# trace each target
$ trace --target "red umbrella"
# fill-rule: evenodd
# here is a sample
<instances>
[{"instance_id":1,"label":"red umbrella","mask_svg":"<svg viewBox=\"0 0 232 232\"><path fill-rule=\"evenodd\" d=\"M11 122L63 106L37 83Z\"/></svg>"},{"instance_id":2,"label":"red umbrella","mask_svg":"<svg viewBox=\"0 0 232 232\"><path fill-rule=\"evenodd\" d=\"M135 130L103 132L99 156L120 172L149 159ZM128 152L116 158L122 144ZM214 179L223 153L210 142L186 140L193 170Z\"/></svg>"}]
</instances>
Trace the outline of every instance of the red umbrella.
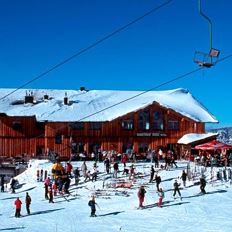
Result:
<instances>
[{"instance_id":1,"label":"red umbrella","mask_svg":"<svg viewBox=\"0 0 232 232\"><path fill-rule=\"evenodd\" d=\"M232 145L230 145L220 142L216 140L212 140L214 141L210 141L210 142L195 146L195 149L204 150L210 150L225 149L232 149Z\"/></svg>"}]
</instances>

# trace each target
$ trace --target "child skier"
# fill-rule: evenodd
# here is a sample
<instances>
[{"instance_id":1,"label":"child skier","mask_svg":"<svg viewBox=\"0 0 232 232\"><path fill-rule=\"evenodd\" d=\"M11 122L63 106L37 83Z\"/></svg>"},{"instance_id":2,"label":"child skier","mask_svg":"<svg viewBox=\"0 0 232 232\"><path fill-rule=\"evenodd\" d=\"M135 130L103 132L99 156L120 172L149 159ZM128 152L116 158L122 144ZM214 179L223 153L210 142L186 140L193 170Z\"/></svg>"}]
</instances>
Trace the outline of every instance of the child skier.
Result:
<instances>
[{"instance_id":1,"label":"child skier","mask_svg":"<svg viewBox=\"0 0 232 232\"><path fill-rule=\"evenodd\" d=\"M205 188L206 186L206 181L203 175L200 179L200 189L202 194L206 194Z\"/></svg>"},{"instance_id":2,"label":"child skier","mask_svg":"<svg viewBox=\"0 0 232 232\"><path fill-rule=\"evenodd\" d=\"M137 193L139 200L139 208L143 208L143 204L145 196L146 191L143 185L139 188L138 195Z\"/></svg>"},{"instance_id":3,"label":"child skier","mask_svg":"<svg viewBox=\"0 0 232 232\"><path fill-rule=\"evenodd\" d=\"M179 188L180 185L177 181L176 179L173 185L174 189L173 197L175 198L176 192L178 192L178 194L181 200L182 200L181 194Z\"/></svg>"},{"instance_id":4,"label":"child skier","mask_svg":"<svg viewBox=\"0 0 232 232\"><path fill-rule=\"evenodd\" d=\"M48 190L49 198L49 203L54 203L53 198L53 191L52 186L49 186Z\"/></svg>"},{"instance_id":5,"label":"child skier","mask_svg":"<svg viewBox=\"0 0 232 232\"><path fill-rule=\"evenodd\" d=\"M183 182L183 186L186 187L187 174L184 169L181 176L181 178Z\"/></svg>"},{"instance_id":6,"label":"child skier","mask_svg":"<svg viewBox=\"0 0 232 232\"><path fill-rule=\"evenodd\" d=\"M91 210L91 215L89 216L94 217L96 217L96 206L97 204L95 200L95 195L94 197L93 195L91 200L89 200L88 205L90 206Z\"/></svg>"},{"instance_id":7,"label":"child skier","mask_svg":"<svg viewBox=\"0 0 232 232\"><path fill-rule=\"evenodd\" d=\"M151 164L150 177L149 183L151 183L153 180L155 172L153 164L152 166Z\"/></svg>"}]
</instances>

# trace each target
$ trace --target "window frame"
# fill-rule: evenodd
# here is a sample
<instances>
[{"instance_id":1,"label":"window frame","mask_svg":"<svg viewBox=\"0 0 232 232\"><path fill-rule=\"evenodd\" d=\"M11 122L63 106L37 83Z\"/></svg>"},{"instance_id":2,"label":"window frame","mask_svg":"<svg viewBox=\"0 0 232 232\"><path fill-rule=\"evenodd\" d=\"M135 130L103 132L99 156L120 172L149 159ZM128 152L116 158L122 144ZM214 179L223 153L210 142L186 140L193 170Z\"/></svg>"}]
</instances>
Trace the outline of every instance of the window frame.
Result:
<instances>
[{"instance_id":1,"label":"window frame","mask_svg":"<svg viewBox=\"0 0 232 232\"><path fill-rule=\"evenodd\" d=\"M123 119L121 122L121 128L125 130L133 130L134 128L134 120L132 119Z\"/></svg>"},{"instance_id":2,"label":"window frame","mask_svg":"<svg viewBox=\"0 0 232 232\"><path fill-rule=\"evenodd\" d=\"M101 130L102 128L102 122L89 122L89 130Z\"/></svg>"},{"instance_id":3,"label":"window frame","mask_svg":"<svg viewBox=\"0 0 232 232\"><path fill-rule=\"evenodd\" d=\"M138 130L142 131L146 131L150 130L150 114L149 110L146 110L138 112Z\"/></svg>"},{"instance_id":4,"label":"window frame","mask_svg":"<svg viewBox=\"0 0 232 232\"><path fill-rule=\"evenodd\" d=\"M161 111L153 111L152 114L152 129L154 130L158 130L163 131L164 129L164 113ZM156 113L160 113L160 117L157 119L156 120L154 116L155 114ZM158 126L154 126L157 125L154 123L157 123Z\"/></svg>"},{"instance_id":5,"label":"window frame","mask_svg":"<svg viewBox=\"0 0 232 232\"><path fill-rule=\"evenodd\" d=\"M179 131L180 129L180 122L176 119L171 119L173 118L169 119L168 120L167 125L167 129L173 131Z\"/></svg>"},{"instance_id":6,"label":"window frame","mask_svg":"<svg viewBox=\"0 0 232 232\"><path fill-rule=\"evenodd\" d=\"M69 124L69 125L72 130L84 130L85 124L84 126L84 122L73 122Z\"/></svg>"}]
</instances>

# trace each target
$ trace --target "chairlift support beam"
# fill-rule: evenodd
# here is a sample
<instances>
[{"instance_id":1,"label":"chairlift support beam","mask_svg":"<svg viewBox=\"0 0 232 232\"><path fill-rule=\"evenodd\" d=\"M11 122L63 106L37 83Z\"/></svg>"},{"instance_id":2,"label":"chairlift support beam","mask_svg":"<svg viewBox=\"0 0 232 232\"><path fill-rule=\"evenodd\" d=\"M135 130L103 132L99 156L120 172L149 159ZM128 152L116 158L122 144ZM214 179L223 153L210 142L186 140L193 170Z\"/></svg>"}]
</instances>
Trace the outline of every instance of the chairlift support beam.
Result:
<instances>
[{"instance_id":1,"label":"chairlift support beam","mask_svg":"<svg viewBox=\"0 0 232 232\"><path fill-rule=\"evenodd\" d=\"M210 35L209 43L210 41L209 45L210 43L210 48L209 50L213 49L212 48L212 22L209 17L205 15L202 11L201 2L201 0L198 0L198 7L200 15L206 19L208 21L209 25L209 37Z\"/></svg>"},{"instance_id":2,"label":"chairlift support beam","mask_svg":"<svg viewBox=\"0 0 232 232\"><path fill-rule=\"evenodd\" d=\"M194 62L201 66L209 68L213 66L216 62L215 63L215 59L217 59L220 53L220 51L212 47L212 22L209 17L202 12L201 0L198 0L198 6L199 14L205 19L206 19L209 25L209 44L210 46L209 53L205 53L196 51L195 54L194 58ZM201 59L196 58L200 55L201 57Z\"/></svg>"}]
</instances>

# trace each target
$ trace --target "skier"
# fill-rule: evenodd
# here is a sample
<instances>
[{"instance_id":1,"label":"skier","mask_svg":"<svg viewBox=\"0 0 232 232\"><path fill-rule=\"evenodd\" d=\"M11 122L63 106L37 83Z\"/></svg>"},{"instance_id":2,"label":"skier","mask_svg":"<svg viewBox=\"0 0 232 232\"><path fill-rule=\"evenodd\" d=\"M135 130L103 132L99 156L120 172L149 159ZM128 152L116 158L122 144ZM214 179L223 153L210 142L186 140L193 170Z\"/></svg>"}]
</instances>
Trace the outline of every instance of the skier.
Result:
<instances>
[{"instance_id":1,"label":"skier","mask_svg":"<svg viewBox=\"0 0 232 232\"><path fill-rule=\"evenodd\" d=\"M11 185L10 183L11 187L12 193L15 193L15 189L16 181L13 177L11 180Z\"/></svg>"},{"instance_id":2,"label":"skier","mask_svg":"<svg viewBox=\"0 0 232 232\"><path fill-rule=\"evenodd\" d=\"M89 200L88 205L90 206L91 210L91 215L89 216L93 217L96 217L96 213L95 215L96 211L96 206L97 204L95 200L95 195L94 197L93 195L91 200Z\"/></svg>"},{"instance_id":3,"label":"skier","mask_svg":"<svg viewBox=\"0 0 232 232\"><path fill-rule=\"evenodd\" d=\"M64 191L62 191L66 194L70 194L69 190L70 184L71 181L69 177L67 176L64 180L63 178L64 184Z\"/></svg>"},{"instance_id":4,"label":"skier","mask_svg":"<svg viewBox=\"0 0 232 232\"><path fill-rule=\"evenodd\" d=\"M128 160L127 154L123 154L122 157L122 161L124 168L126 167L126 163Z\"/></svg>"},{"instance_id":5,"label":"skier","mask_svg":"<svg viewBox=\"0 0 232 232\"><path fill-rule=\"evenodd\" d=\"M57 195L58 188L57 181L54 181L52 185L53 193L54 191L54 196L58 196Z\"/></svg>"},{"instance_id":6,"label":"skier","mask_svg":"<svg viewBox=\"0 0 232 232\"><path fill-rule=\"evenodd\" d=\"M90 182L91 178L91 174L90 171L87 171L85 175L85 179L84 182L87 182L89 180Z\"/></svg>"},{"instance_id":7,"label":"skier","mask_svg":"<svg viewBox=\"0 0 232 232\"><path fill-rule=\"evenodd\" d=\"M66 172L69 177L71 177L72 166L71 163L68 162L66 166Z\"/></svg>"},{"instance_id":8,"label":"skier","mask_svg":"<svg viewBox=\"0 0 232 232\"><path fill-rule=\"evenodd\" d=\"M84 161L81 167L81 171L82 171L84 177L86 177L87 170L87 166L85 161Z\"/></svg>"},{"instance_id":9,"label":"skier","mask_svg":"<svg viewBox=\"0 0 232 232\"><path fill-rule=\"evenodd\" d=\"M159 186L161 182L161 177L159 175L155 175L155 178L157 191L159 191Z\"/></svg>"},{"instance_id":10,"label":"skier","mask_svg":"<svg viewBox=\"0 0 232 232\"><path fill-rule=\"evenodd\" d=\"M130 166L129 175L129 180L132 180L130 179L134 180L135 174L135 168L133 164Z\"/></svg>"},{"instance_id":11,"label":"skier","mask_svg":"<svg viewBox=\"0 0 232 232\"><path fill-rule=\"evenodd\" d=\"M181 178L183 182L183 186L186 187L187 174L184 169L181 176Z\"/></svg>"},{"instance_id":12,"label":"skier","mask_svg":"<svg viewBox=\"0 0 232 232\"><path fill-rule=\"evenodd\" d=\"M49 186L48 190L49 198L49 203L54 203L53 198L53 193L52 186Z\"/></svg>"},{"instance_id":13,"label":"skier","mask_svg":"<svg viewBox=\"0 0 232 232\"><path fill-rule=\"evenodd\" d=\"M92 174L92 182L95 181L97 181L97 167L93 167Z\"/></svg>"},{"instance_id":14,"label":"skier","mask_svg":"<svg viewBox=\"0 0 232 232\"><path fill-rule=\"evenodd\" d=\"M154 149L153 153L155 165L155 168L159 168L159 157L157 156L159 156L155 151Z\"/></svg>"},{"instance_id":15,"label":"skier","mask_svg":"<svg viewBox=\"0 0 232 232\"><path fill-rule=\"evenodd\" d=\"M45 192L45 199L48 199L48 188L50 185L50 179L48 176L45 180L44 184Z\"/></svg>"},{"instance_id":16,"label":"skier","mask_svg":"<svg viewBox=\"0 0 232 232\"><path fill-rule=\"evenodd\" d=\"M75 185L78 185L80 178L80 173L78 167L73 171L75 180Z\"/></svg>"},{"instance_id":17,"label":"skier","mask_svg":"<svg viewBox=\"0 0 232 232\"><path fill-rule=\"evenodd\" d=\"M201 176L200 181L200 187L201 193L206 194L205 188L206 186L206 181L204 177L205 176Z\"/></svg>"},{"instance_id":18,"label":"skier","mask_svg":"<svg viewBox=\"0 0 232 232\"><path fill-rule=\"evenodd\" d=\"M143 208L143 204L146 192L146 191L143 185L139 188L139 190L137 194L139 199L139 208Z\"/></svg>"},{"instance_id":19,"label":"skier","mask_svg":"<svg viewBox=\"0 0 232 232\"><path fill-rule=\"evenodd\" d=\"M113 166L114 171L113 176L115 178L117 178L117 175L119 168L118 162L115 162Z\"/></svg>"},{"instance_id":20,"label":"skier","mask_svg":"<svg viewBox=\"0 0 232 232\"><path fill-rule=\"evenodd\" d=\"M153 165L151 165L150 176L150 182L149 180L150 184L153 180L155 171Z\"/></svg>"},{"instance_id":21,"label":"skier","mask_svg":"<svg viewBox=\"0 0 232 232\"><path fill-rule=\"evenodd\" d=\"M160 188L158 192L157 191L159 198L157 205L158 207L162 207L163 200L164 196L165 196L162 188Z\"/></svg>"},{"instance_id":22,"label":"skier","mask_svg":"<svg viewBox=\"0 0 232 232\"><path fill-rule=\"evenodd\" d=\"M173 185L174 187L174 191L173 195L174 199L177 191L180 198L181 199L182 199L181 194L179 188L180 185L177 181L176 179Z\"/></svg>"},{"instance_id":23,"label":"skier","mask_svg":"<svg viewBox=\"0 0 232 232\"><path fill-rule=\"evenodd\" d=\"M16 209L15 213L15 217L20 217L21 215L21 207L22 203L20 199L19 198L18 196L17 198L14 204L15 204Z\"/></svg>"},{"instance_id":24,"label":"skier","mask_svg":"<svg viewBox=\"0 0 232 232\"><path fill-rule=\"evenodd\" d=\"M104 161L104 163L107 174L109 174L110 168L110 161L108 157L106 157Z\"/></svg>"},{"instance_id":25,"label":"skier","mask_svg":"<svg viewBox=\"0 0 232 232\"><path fill-rule=\"evenodd\" d=\"M25 200L26 208L28 215L30 214L30 210L31 198L28 193L29 192L26 192L26 196Z\"/></svg>"}]
</instances>

